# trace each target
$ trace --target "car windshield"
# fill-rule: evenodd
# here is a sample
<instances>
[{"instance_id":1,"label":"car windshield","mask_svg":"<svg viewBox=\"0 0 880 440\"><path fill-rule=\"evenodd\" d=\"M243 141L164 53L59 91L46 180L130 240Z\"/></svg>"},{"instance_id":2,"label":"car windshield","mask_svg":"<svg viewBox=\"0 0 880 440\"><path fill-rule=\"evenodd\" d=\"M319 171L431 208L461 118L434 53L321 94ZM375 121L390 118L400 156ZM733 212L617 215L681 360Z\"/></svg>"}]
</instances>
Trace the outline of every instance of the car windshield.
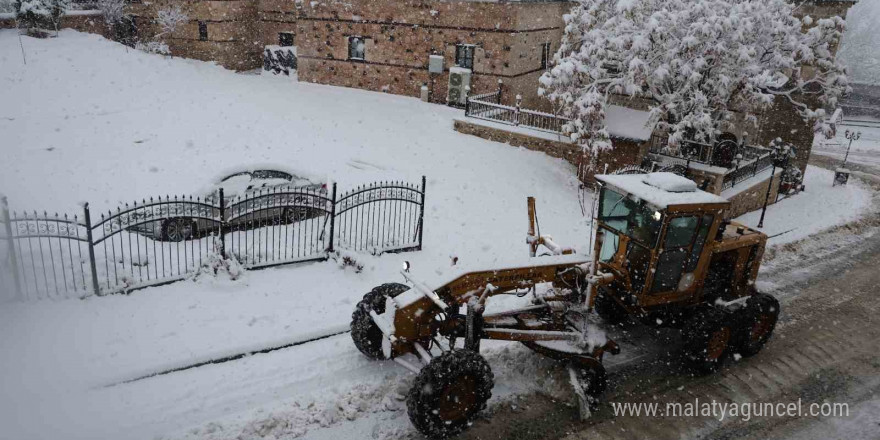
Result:
<instances>
[{"instance_id":1,"label":"car windshield","mask_svg":"<svg viewBox=\"0 0 880 440\"><path fill-rule=\"evenodd\" d=\"M659 211L654 209L643 201L638 201L607 188L603 188L600 199L599 220L614 231L625 235L653 249L656 245L662 224L663 214Z\"/></svg>"},{"instance_id":2,"label":"car windshield","mask_svg":"<svg viewBox=\"0 0 880 440\"><path fill-rule=\"evenodd\" d=\"M286 185L290 185L293 180L298 178L286 172L271 170L257 170L250 172L242 172L230 175L222 179L216 188L222 188L227 199L242 195L249 190L255 190L261 188Z\"/></svg>"},{"instance_id":3,"label":"car windshield","mask_svg":"<svg viewBox=\"0 0 880 440\"><path fill-rule=\"evenodd\" d=\"M252 172L253 178L256 180L271 180L280 179L288 181L294 180L294 176L288 173L280 171L272 170L257 170Z\"/></svg>"}]
</instances>

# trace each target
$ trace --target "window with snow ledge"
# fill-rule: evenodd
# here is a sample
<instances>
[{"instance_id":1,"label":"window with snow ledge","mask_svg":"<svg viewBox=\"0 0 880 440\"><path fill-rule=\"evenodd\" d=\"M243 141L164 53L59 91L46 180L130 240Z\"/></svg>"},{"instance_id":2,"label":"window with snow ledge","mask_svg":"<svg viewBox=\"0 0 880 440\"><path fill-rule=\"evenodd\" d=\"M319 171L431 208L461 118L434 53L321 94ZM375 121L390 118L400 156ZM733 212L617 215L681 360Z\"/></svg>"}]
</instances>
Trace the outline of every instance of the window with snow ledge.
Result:
<instances>
[{"instance_id":1,"label":"window with snow ledge","mask_svg":"<svg viewBox=\"0 0 880 440\"><path fill-rule=\"evenodd\" d=\"M280 32L278 38L279 46L286 47L292 47L294 44L294 34L291 32Z\"/></svg>"},{"instance_id":2,"label":"window with snow ledge","mask_svg":"<svg viewBox=\"0 0 880 440\"><path fill-rule=\"evenodd\" d=\"M349 60L362 61L366 60L365 59L366 38L359 36L350 36L348 38Z\"/></svg>"}]
</instances>

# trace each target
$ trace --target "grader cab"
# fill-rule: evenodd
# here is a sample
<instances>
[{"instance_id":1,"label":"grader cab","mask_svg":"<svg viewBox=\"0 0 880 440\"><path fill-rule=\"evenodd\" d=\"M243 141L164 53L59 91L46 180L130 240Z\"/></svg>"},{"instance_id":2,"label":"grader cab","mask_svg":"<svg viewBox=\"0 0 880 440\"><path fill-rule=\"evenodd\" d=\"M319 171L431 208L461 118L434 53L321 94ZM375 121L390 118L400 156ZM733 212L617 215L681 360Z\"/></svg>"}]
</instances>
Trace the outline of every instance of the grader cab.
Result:
<instances>
[{"instance_id":1,"label":"grader cab","mask_svg":"<svg viewBox=\"0 0 880 440\"><path fill-rule=\"evenodd\" d=\"M481 339L519 341L538 353L566 362L583 417L587 417L605 387L604 354L619 354L619 346L607 337L603 328L633 318L648 325L680 327L684 341L684 357L697 371L714 371L729 352L747 356L757 353L771 335L779 312L778 302L770 296L756 292L754 285L767 237L758 231L724 220L729 201L699 190L691 180L668 173L599 176L598 208L594 220L595 240L591 256L581 256L536 231L534 199L529 198L529 257L498 267L475 270L458 270L444 278L428 280L417 277L407 264L401 273L406 283L383 284L365 295L352 314L351 336L358 349L370 358L393 360L418 375L407 397L408 413L417 430L432 438L442 438L462 432L486 405L495 381L490 367L479 353ZM530 307L490 314L484 312L489 300L503 294L531 295Z\"/></svg>"}]
</instances>

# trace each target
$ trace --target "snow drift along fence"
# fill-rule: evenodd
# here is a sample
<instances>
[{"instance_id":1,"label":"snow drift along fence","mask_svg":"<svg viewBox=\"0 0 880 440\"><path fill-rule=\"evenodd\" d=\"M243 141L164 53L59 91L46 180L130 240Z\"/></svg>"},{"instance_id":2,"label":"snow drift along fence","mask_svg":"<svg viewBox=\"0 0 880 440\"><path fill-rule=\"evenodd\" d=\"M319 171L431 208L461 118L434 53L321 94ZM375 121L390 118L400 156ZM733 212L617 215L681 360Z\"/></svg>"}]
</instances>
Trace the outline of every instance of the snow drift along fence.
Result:
<instances>
[{"instance_id":1,"label":"snow drift along fence","mask_svg":"<svg viewBox=\"0 0 880 440\"><path fill-rule=\"evenodd\" d=\"M70 215L28 213L20 214L10 210L5 198L0 199L0 293L0 300L73 297L119 293L176 281L202 271L213 271L222 260L234 260L246 270L325 259L336 249L375 253L421 250L425 195L425 177L420 185L403 182L378 182L356 188L337 196L336 184L329 189L282 187L263 188L235 198L225 197L222 191L204 198L187 196L146 199L119 207L114 211L95 213L85 204L82 214Z\"/></svg>"}]
</instances>

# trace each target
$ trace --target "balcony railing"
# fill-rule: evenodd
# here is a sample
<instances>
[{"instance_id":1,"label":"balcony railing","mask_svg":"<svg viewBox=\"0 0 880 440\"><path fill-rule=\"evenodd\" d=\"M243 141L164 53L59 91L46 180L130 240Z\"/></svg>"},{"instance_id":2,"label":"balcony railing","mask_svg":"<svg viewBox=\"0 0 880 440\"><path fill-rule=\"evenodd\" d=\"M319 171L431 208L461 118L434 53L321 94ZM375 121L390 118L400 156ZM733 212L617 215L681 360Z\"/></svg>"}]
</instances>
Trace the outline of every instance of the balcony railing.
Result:
<instances>
[{"instance_id":1,"label":"balcony railing","mask_svg":"<svg viewBox=\"0 0 880 440\"><path fill-rule=\"evenodd\" d=\"M726 190L747 179L754 176L772 166L773 159L771 150L760 146L728 144L727 150L723 152L715 151L722 143L715 144L715 145L693 141L686 141L674 152L668 146L668 138L664 136L652 135L649 148L650 153L661 157L663 163L680 165L685 164L685 168L690 168L692 163L726 168L721 189ZM719 154L725 157L715 157Z\"/></svg>"},{"instance_id":2,"label":"balcony railing","mask_svg":"<svg viewBox=\"0 0 880 440\"><path fill-rule=\"evenodd\" d=\"M465 109L465 114L469 117L491 121L514 126L521 126L540 131L556 134L562 134L564 125L569 121L569 119L548 113L521 108L519 96L515 107L500 104L500 96L498 92L469 96Z\"/></svg>"}]
</instances>

